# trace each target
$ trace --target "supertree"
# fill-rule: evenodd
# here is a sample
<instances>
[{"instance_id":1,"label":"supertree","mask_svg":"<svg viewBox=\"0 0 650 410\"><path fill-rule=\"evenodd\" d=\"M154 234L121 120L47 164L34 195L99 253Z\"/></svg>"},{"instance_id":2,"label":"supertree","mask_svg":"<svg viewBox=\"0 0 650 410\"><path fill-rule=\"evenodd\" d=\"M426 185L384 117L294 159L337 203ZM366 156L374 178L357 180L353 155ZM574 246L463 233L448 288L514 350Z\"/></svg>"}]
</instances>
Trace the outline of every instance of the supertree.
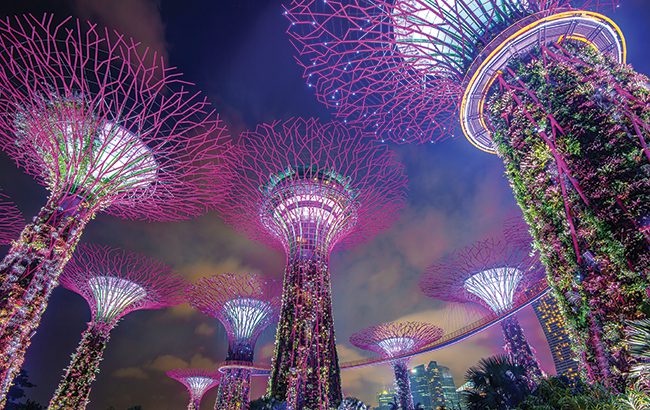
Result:
<instances>
[{"instance_id":1,"label":"supertree","mask_svg":"<svg viewBox=\"0 0 650 410\"><path fill-rule=\"evenodd\" d=\"M247 233L254 239L262 239L275 246L281 246L288 258L284 278L282 307L276 337L275 351L269 383L269 394L276 399L285 400L290 408L329 409L338 405L342 399L339 368L334 336L329 258L334 247L369 238L393 222L405 200L406 180L404 169L388 148L360 138L356 132L336 122L322 123L315 119L296 119L259 125L255 131L246 132L241 136L247 148L243 154L239 178L226 207L226 221Z\"/></svg>"},{"instance_id":2,"label":"supertree","mask_svg":"<svg viewBox=\"0 0 650 410\"><path fill-rule=\"evenodd\" d=\"M94 245L82 245L59 278L62 286L80 295L87 301L91 311L91 320L82 335L81 341L50 402L49 409L85 409L88 403L92 383L99 371L99 366L111 332L121 318L133 311L147 309L157 309L180 303L182 299L180 295L185 285L184 279L173 273L171 268L150 258L131 252Z\"/></svg>"},{"instance_id":3,"label":"supertree","mask_svg":"<svg viewBox=\"0 0 650 410\"><path fill-rule=\"evenodd\" d=\"M544 283L544 270L538 258L529 255L527 248L523 248L493 239L483 240L461 249L444 259L430 266L422 276L420 283L421 288L428 297L455 302L477 302L497 315L504 314L518 304L526 300L531 289ZM521 365L527 372L532 386L542 375L539 365L519 323L515 316L511 315L500 321L505 341L505 349L515 362Z\"/></svg>"},{"instance_id":4,"label":"supertree","mask_svg":"<svg viewBox=\"0 0 650 410\"><path fill-rule=\"evenodd\" d=\"M454 133L453 118L459 118L463 133L475 147L500 156L506 165L506 173L547 269L549 281L562 306L585 372L592 381L601 381L613 390L621 390L631 360L624 342L624 320L646 317L642 308L650 270L650 201L646 200L650 187L648 135L650 120L648 79L624 65L627 45L616 23L595 11L613 9L617 0L292 0L284 11L290 20L289 33L297 49L308 85L315 89L319 99L337 111L340 117L382 140L432 142Z\"/></svg>"},{"instance_id":5,"label":"supertree","mask_svg":"<svg viewBox=\"0 0 650 410\"><path fill-rule=\"evenodd\" d=\"M201 279L188 288L187 294L190 305L205 314L216 318L222 323L228 334L229 346L226 361L231 365L223 371L224 382L219 385L217 399L215 403L215 410L240 410L246 408L250 399L251 370L236 367L237 363L253 363L255 346L258 336L278 317L281 300L281 288L280 283L257 274L243 274L225 273Z\"/></svg>"},{"instance_id":6,"label":"supertree","mask_svg":"<svg viewBox=\"0 0 650 410\"><path fill-rule=\"evenodd\" d=\"M387 358L399 356L415 351L440 339L443 335L443 330L436 326L422 322L408 321L406 322L394 322L372 326L354 334L350 338L350 342L355 346L362 349L373 351ZM395 377L397 401L400 409L413 410L414 406L411 390L408 367L408 358L403 357L392 361Z\"/></svg>"},{"instance_id":7,"label":"supertree","mask_svg":"<svg viewBox=\"0 0 650 410\"><path fill-rule=\"evenodd\" d=\"M187 407L187 410L199 410L201 401L205 393L219 384L221 376L218 372L198 369L175 369L166 372L167 376L183 384L190 394L190 400Z\"/></svg>"},{"instance_id":8,"label":"supertree","mask_svg":"<svg viewBox=\"0 0 650 410\"><path fill-rule=\"evenodd\" d=\"M223 125L204 98L192 91L176 70L168 67L156 53L140 52L135 41L93 24L70 18L58 23L49 14L39 18L28 16L3 19L0 24L0 147L50 191L47 203L24 229L19 241L15 242L0 266L0 406L29 345L59 274L71 255L87 222L102 211L127 219L172 220L188 218L212 208L224 195L232 152Z\"/></svg>"},{"instance_id":9,"label":"supertree","mask_svg":"<svg viewBox=\"0 0 650 410\"><path fill-rule=\"evenodd\" d=\"M0 245L6 245L11 243L11 241L18 238L22 229L25 225L25 221L22 214L15 204L5 195L0 192Z\"/></svg>"}]
</instances>

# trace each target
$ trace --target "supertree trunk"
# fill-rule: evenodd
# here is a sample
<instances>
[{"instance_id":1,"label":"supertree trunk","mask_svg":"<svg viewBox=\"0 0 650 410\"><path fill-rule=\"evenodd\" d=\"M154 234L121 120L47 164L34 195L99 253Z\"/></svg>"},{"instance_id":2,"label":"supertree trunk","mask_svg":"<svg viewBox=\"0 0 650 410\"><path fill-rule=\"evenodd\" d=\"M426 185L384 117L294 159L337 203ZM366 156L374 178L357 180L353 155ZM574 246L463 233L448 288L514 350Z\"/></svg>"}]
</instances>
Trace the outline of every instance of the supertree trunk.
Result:
<instances>
[{"instance_id":1,"label":"supertree trunk","mask_svg":"<svg viewBox=\"0 0 650 410\"><path fill-rule=\"evenodd\" d=\"M642 312L649 283L650 262L648 228L650 213L650 153L646 144L650 119L648 79L598 54L588 47L568 45L543 48L531 60L515 62L499 79L500 90L491 102L491 121L495 129L493 136L518 202L532 230L549 278L571 331L575 349L582 359L583 373L591 381L599 381L612 390L623 390L623 375L630 369L630 357L623 339L624 321L646 317Z\"/></svg>"},{"instance_id":2,"label":"supertree trunk","mask_svg":"<svg viewBox=\"0 0 650 410\"><path fill-rule=\"evenodd\" d=\"M73 355L69 365L49 404L48 409L56 410L63 409L85 409L88 403L91 390L91 386L99 370L99 366L106 346L109 340L110 334L110 328L102 325L98 325L91 323L87 329L83 332L81 341L76 351Z\"/></svg>"},{"instance_id":3,"label":"supertree trunk","mask_svg":"<svg viewBox=\"0 0 650 410\"><path fill-rule=\"evenodd\" d=\"M282 306L276 338L276 348L269 385L271 396L281 400L286 400L289 408L293 410L308 409L325 409L336 408L343 399L340 384L340 372L336 348L331 305L331 290L330 275L326 258L308 260L297 258L291 258L285 273Z\"/></svg>"},{"instance_id":4,"label":"supertree trunk","mask_svg":"<svg viewBox=\"0 0 650 410\"><path fill-rule=\"evenodd\" d=\"M407 410L413 410L414 406L411 389L407 362L403 361L398 361L393 364L395 379L397 390L397 398L400 409Z\"/></svg>"},{"instance_id":5,"label":"supertree trunk","mask_svg":"<svg viewBox=\"0 0 650 410\"><path fill-rule=\"evenodd\" d=\"M86 224L93 215L77 197L52 194L45 205L31 223L25 227L19 240L15 242L0 266L0 338L0 408L5 402L6 393L23 362L25 353L35 332L50 295L64 266L70 258Z\"/></svg>"},{"instance_id":6,"label":"supertree trunk","mask_svg":"<svg viewBox=\"0 0 650 410\"><path fill-rule=\"evenodd\" d=\"M501 324L505 342L505 349L515 362L523 367L526 371L532 386L543 377L538 363L519 323L515 316L511 316L501 321Z\"/></svg>"},{"instance_id":7,"label":"supertree trunk","mask_svg":"<svg viewBox=\"0 0 650 410\"><path fill-rule=\"evenodd\" d=\"M201 400L202 399L198 398L191 397L187 407L187 410L200 410L200 404Z\"/></svg>"},{"instance_id":8,"label":"supertree trunk","mask_svg":"<svg viewBox=\"0 0 650 410\"><path fill-rule=\"evenodd\" d=\"M228 382L219 384L214 409L217 410L240 410L248 408L248 404L250 400L250 393L251 371L246 369L239 369L234 368L225 370L221 379ZM247 362L252 364L254 357L254 347L249 341L235 341L230 345L227 357L227 361Z\"/></svg>"},{"instance_id":9,"label":"supertree trunk","mask_svg":"<svg viewBox=\"0 0 650 410\"><path fill-rule=\"evenodd\" d=\"M250 393L251 371L246 369L228 369L223 372L222 378L223 382L219 384L218 388L217 397L214 408L216 410L240 410L247 409L250 399Z\"/></svg>"}]
</instances>

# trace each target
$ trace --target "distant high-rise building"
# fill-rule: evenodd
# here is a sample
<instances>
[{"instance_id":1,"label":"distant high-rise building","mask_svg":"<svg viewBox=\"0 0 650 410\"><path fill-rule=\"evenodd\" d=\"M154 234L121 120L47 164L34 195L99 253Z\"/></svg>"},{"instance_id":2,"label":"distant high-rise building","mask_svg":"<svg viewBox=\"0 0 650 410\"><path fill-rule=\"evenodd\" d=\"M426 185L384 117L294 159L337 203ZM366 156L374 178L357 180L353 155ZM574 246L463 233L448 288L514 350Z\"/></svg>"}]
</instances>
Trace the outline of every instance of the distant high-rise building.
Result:
<instances>
[{"instance_id":1,"label":"distant high-rise building","mask_svg":"<svg viewBox=\"0 0 650 410\"><path fill-rule=\"evenodd\" d=\"M572 380L577 380L579 377L578 365L571 350L571 344L565 323L556 300L553 294L549 293L533 303L533 307L547 339L552 355L557 374L567 377Z\"/></svg>"},{"instance_id":2,"label":"distant high-rise building","mask_svg":"<svg viewBox=\"0 0 650 410\"><path fill-rule=\"evenodd\" d=\"M414 403L423 405L426 410L444 408L457 410L460 404L454 381L450 371L447 367L440 365L436 361L431 361L427 366L421 365L415 367L411 370L410 379L413 398Z\"/></svg>"},{"instance_id":3,"label":"distant high-rise building","mask_svg":"<svg viewBox=\"0 0 650 410\"><path fill-rule=\"evenodd\" d=\"M377 395L378 407L375 409L380 410L391 410L393 409L392 405L395 400L395 392L391 390L385 389L380 392Z\"/></svg>"},{"instance_id":4,"label":"distant high-rise building","mask_svg":"<svg viewBox=\"0 0 650 410\"><path fill-rule=\"evenodd\" d=\"M447 409L453 409L455 410L460 408L460 401L458 393L456 391L456 387L450 369L444 366L439 366L441 373L441 381L443 394L445 403L444 404Z\"/></svg>"},{"instance_id":5,"label":"distant high-rise building","mask_svg":"<svg viewBox=\"0 0 650 410\"><path fill-rule=\"evenodd\" d=\"M432 405L431 389L430 388L431 377L424 365L418 365L411 370L410 380L413 399L413 404L422 404L425 409L430 409Z\"/></svg>"}]
</instances>

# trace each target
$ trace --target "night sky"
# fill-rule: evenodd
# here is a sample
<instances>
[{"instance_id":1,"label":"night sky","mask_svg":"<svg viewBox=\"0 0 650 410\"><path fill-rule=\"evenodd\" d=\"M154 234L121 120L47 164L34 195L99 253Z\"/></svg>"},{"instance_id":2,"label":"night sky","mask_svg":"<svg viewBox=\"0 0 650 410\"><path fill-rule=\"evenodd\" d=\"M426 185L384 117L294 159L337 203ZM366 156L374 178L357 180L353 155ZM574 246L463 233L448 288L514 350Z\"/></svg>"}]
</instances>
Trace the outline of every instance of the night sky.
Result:
<instances>
[{"instance_id":1,"label":"night sky","mask_svg":"<svg viewBox=\"0 0 650 410\"><path fill-rule=\"evenodd\" d=\"M444 303L425 297L418 288L419 275L430 263L459 247L500 232L503 220L517 208L499 159L474 148L457 132L458 137L443 143L395 147L409 174L409 200L398 223L368 243L334 253L331 263L336 334L341 362L370 356L347 342L353 332L381 322L409 319L430 321L450 332L479 318L485 312L478 307ZM333 116L319 104L303 80L285 31L287 24L279 1L255 0L102 0L38 1L4 0L0 6L0 15L52 12L62 18L70 14L110 26L161 52L210 98L234 135L261 122L296 116L317 116L326 120ZM166 370L177 367L213 367L225 358L228 340L220 323L183 305L162 311L140 311L128 315L113 332L93 390L89 409L125 408L140 404L145 409L181 409L187 404L185 387L163 375ZM148 223L127 221L101 214L89 224L81 240L142 252L173 266L190 280L220 272L261 272L281 278L285 256L247 239L222 223L217 214L210 214L182 223ZM64 289L56 289L27 356L25 367L36 386L27 393L31 399L47 404L91 314L83 298ZM498 325L451 348L414 358L412 366L434 360L451 367L458 386L466 369L483 357L502 352L502 337ZM620 25L628 41L629 61L640 73L650 73L650 57L647 52L650 3L646 0L626 0L612 17ZM21 172L6 155L0 153L0 188L15 200L28 219L45 203L47 191ZM388 365L342 372L344 394L358 396L369 404L376 404L376 392L392 384L392 372ZM518 315L531 344L537 350L544 371L554 372L549 350L531 307ZM267 330L258 341L256 361L269 363L273 348L274 329ZM251 397L260 397L266 386L266 378L255 379ZM206 395L202 408L213 408L216 388Z\"/></svg>"}]
</instances>

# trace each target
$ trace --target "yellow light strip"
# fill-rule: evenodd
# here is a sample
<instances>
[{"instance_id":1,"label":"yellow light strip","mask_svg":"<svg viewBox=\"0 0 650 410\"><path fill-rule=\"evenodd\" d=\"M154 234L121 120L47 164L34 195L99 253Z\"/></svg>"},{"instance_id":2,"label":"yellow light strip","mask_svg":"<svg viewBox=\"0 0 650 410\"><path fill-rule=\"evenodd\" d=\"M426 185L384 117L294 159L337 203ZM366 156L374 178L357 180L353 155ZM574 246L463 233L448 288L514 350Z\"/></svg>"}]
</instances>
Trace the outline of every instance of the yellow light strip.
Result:
<instances>
[{"instance_id":1,"label":"yellow light strip","mask_svg":"<svg viewBox=\"0 0 650 410\"><path fill-rule=\"evenodd\" d=\"M627 57L627 46L625 38L621 30L615 22L609 18L599 13L588 11L568 11L549 16L536 21L512 34L488 55L471 77L461 101L460 112L461 127L466 138L472 145L481 150L488 153L495 154L495 150L490 150L480 146L470 137L470 133L465 124L463 114L469 99L469 91L477 80L478 76L489 62L509 44L513 40L525 33L534 29L538 26L545 23L562 19L574 17L590 17L598 22L605 23L615 31L621 42L621 63L625 64ZM483 116L486 95L489 87L482 90L482 96L479 107L479 112L481 125L487 130ZM490 87L500 73L499 72L487 83ZM595 44L591 43L584 37L584 41L595 47ZM577 36L572 36L574 40L583 41Z\"/></svg>"}]
</instances>

